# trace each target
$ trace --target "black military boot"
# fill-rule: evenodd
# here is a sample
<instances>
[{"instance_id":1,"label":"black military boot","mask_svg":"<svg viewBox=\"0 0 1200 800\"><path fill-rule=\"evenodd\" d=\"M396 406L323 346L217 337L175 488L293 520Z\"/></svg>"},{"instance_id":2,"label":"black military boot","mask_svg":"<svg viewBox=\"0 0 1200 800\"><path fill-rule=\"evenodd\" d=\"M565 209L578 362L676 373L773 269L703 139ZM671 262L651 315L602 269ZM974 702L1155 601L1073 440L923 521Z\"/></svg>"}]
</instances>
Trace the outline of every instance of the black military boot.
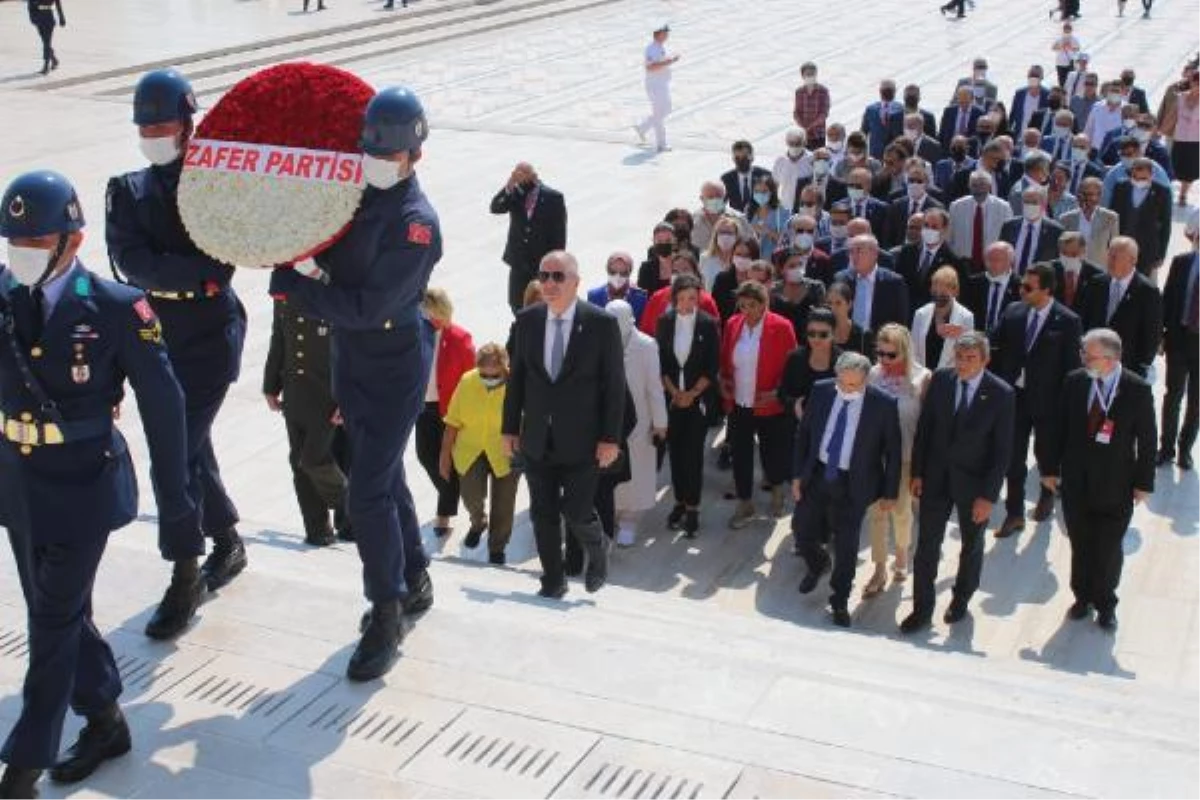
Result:
<instances>
[{"instance_id":1,"label":"black military boot","mask_svg":"<svg viewBox=\"0 0 1200 800\"><path fill-rule=\"evenodd\" d=\"M243 542L234 527L213 536L213 549L201 568L201 572L205 579L209 590L214 591L227 584L245 569L248 562Z\"/></svg>"},{"instance_id":2,"label":"black military boot","mask_svg":"<svg viewBox=\"0 0 1200 800\"><path fill-rule=\"evenodd\" d=\"M418 576L407 581L409 592L402 602L403 613L407 615L416 615L428 610L433 605L434 599L432 582L428 570L423 570Z\"/></svg>"},{"instance_id":3,"label":"black military boot","mask_svg":"<svg viewBox=\"0 0 1200 800\"><path fill-rule=\"evenodd\" d=\"M176 562L171 582L162 600L147 624L144 632L148 637L159 640L165 640L173 638L183 631L194 616L206 592L206 585L194 559L186 559Z\"/></svg>"},{"instance_id":4,"label":"black military boot","mask_svg":"<svg viewBox=\"0 0 1200 800\"><path fill-rule=\"evenodd\" d=\"M90 716L78 739L50 771L50 778L57 783L76 783L89 777L103 762L122 756L131 750L130 730L118 705L114 704L103 712Z\"/></svg>"},{"instance_id":5,"label":"black military boot","mask_svg":"<svg viewBox=\"0 0 1200 800\"><path fill-rule=\"evenodd\" d=\"M373 680L387 673L399 657L399 647L408 632L410 624L403 615L401 601L396 599L373 605L368 615L366 628L350 660L347 670L347 676L350 680L359 682Z\"/></svg>"},{"instance_id":6,"label":"black military boot","mask_svg":"<svg viewBox=\"0 0 1200 800\"><path fill-rule=\"evenodd\" d=\"M42 773L41 769L27 769L8 765L0 782L0 798L8 799L27 798L35 798L39 796L36 785Z\"/></svg>"}]
</instances>

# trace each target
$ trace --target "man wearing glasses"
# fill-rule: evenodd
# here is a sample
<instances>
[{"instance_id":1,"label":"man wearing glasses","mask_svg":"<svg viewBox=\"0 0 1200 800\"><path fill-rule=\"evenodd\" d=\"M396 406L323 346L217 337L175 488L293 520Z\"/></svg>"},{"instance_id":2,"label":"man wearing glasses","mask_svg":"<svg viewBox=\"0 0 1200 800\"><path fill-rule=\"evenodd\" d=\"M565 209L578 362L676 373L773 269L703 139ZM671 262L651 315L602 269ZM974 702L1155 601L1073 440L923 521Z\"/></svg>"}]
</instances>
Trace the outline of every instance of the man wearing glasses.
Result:
<instances>
[{"instance_id":1,"label":"man wearing glasses","mask_svg":"<svg viewBox=\"0 0 1200 800\"><path fill-rule=\"evenodd\" d=\"M564 570L562 519L566 520L568 535L574 536L586 554L585 589L590 593L600 590L607 578L607 546L593 503L599 469L609 468L618 458L626 394L623 349L617 320L588 302L578 302L579 272L575 256L559 249L543 256L538 275L544 301L519 312L514 326L511 374L504 406L502 433L506 456L523 454L531 501L530 515L543 572L539 596L558 600L568 592Z\"/></svg>"}]
</instances>

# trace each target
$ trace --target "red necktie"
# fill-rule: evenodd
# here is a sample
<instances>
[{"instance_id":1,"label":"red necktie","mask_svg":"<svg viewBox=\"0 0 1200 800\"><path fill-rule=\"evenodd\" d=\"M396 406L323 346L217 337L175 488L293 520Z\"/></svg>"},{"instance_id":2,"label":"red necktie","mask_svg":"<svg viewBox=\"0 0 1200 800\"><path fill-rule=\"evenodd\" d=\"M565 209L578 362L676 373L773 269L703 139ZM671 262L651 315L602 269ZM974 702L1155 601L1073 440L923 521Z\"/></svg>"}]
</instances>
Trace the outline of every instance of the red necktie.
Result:
<instances>
[{"instance_id":1,"label":"red necktie","mask_svg":"<svg viewBox=\"0 0 1200 800\"><path fill-rule=\"evenodd\" d=\"M974 216L973 229L972 256L971 256L974 267L978 270L983 268L984 264L984 216L982 204L977 203Z\"/></svg>"},{"instance_id":2,"label":"red necktie","mask_svg":"<svg viewBox=\"0 0 1200 800\"><path fill-rule=\"evenodd\" d=\"M1101 381L1098 378L1095 382L1095 395L1089 408L1087 419L1088 439L1094 439L1100 428L1104 420L1105 416L1100 400L1100 394L1103 390Z\"/></svg>"},{"instance_id":3,"label":"red necktie","mask_svg":"<svg viewBox=\"0 0 1200 800\"><path fill-rule=\"evenodd\" d=\"M525 210L527 218L531 220L537 197L537 190L533 189L527 193L525 201Z\"/></svg>"},{"instance_id":4,"label":"red necktie","mask_svg":"<svg viewBox=\"0 0 1200 800\"><path fill-rule=\"evenodd\" d=\"M1073 306L1077 287L1078 275L1074 272L1067 272L1064 293L1067 306Z\"/></svg>"}]
</instances>

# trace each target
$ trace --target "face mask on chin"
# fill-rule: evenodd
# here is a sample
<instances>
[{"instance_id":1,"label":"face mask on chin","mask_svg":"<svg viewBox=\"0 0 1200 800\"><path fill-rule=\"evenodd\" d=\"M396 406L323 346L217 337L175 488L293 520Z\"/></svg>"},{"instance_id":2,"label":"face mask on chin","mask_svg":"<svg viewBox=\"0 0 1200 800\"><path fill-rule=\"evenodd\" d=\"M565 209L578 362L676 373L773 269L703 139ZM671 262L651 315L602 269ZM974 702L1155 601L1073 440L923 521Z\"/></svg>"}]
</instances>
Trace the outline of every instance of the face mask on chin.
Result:
<instances>
[{"instance_id":1,"label":"face mask on chin","mask_svg":"<svg viewBox=\"0 0 1200 800\"><path fill-rule=\"evenodd\" d=\"M166 136L162 137L139 137L139 148L147 161L156 166L164 166L172 163L180 157L181 149L177 136Z\"/></svg>"}]
</instances>

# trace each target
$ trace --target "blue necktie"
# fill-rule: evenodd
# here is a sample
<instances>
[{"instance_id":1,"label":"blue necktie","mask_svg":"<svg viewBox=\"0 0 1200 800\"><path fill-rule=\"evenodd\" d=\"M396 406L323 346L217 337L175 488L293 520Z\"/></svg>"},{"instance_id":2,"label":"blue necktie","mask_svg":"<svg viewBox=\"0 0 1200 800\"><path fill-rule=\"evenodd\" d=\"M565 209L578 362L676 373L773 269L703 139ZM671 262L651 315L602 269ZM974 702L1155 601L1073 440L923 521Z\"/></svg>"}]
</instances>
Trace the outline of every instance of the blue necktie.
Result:
<instances>
[{"instance_id":1,"label":"blue necktie","mask_svg":"<svg viewBox=\"0 0 1200 800\"><path fill-rule=\"evenodd\" d=\"M552 381L557 381L563 364L565 353L565 345L563 327L565 320L560 317L552 320L555 326L554 337L551 348L551 352L550 377Z\"/></svg>"},{"instance_id":2,"label":"blue necktie","mask_svg":"<svg viewBox=\"0 0 1200 800\"><path fill-rule=\"evenodd\" d=\"M830 440L824 474L826 481L832 481L836 479L840 468L841 457L848 421L848 413L849 401L843 401L836 417L832 434Z\"/></svg>"},{"instance_id":3,"label":"blue necktie","mask_svg":"<svg viewBox=\"0 0 1200 800\"><path fill-rule=\"evenodd\" d=\"M968 408L968 395L969 385L967 381L960 381L961 391L960 398L955 410L955 414L956 418L960 418L964 415Z\"/></svg>"},{"instance_id":4,"label":"blue necktie","mask_svg":"<svg viewBox=\"0 0 1200 800\"><path fill-rule=\"evenodd\" d=\"M1037 330L1037 321L1038 317L1037 313L1031 310L1029 314L1027 327L1025 335L1025 348L1028 353L1031 350L1036 338Z\"/></svg>"},{"instance_id":5,"label":"blue necktie","mask_svg":"<svg viewBox=\"0 0 1200 800\"><path fill-rule=\"evenodd\" d=\"M870 328L870 317L868 313L867 295L871 290L871 284L866 280L860 276L856 278L856 284L855 297L857 301L852 307L852 320L865 330Z\"/></svg>"}]
</instances>

